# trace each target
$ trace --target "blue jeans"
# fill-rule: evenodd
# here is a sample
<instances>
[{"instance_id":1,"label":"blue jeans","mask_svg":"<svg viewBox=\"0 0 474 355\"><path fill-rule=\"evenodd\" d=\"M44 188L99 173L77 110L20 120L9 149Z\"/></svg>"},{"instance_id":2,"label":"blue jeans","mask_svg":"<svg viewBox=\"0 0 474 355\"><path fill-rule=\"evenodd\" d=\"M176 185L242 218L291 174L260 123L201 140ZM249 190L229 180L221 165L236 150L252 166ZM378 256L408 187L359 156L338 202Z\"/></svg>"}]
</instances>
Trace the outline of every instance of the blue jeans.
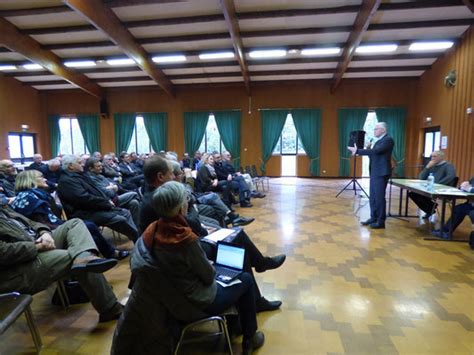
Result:
<instances>
[{"instance_id":1,"label":"blue jeans","mask_svg":"<svg viewBox=\"0 0 474 355\"><path fill-rule=\"evenodd\" d=\"M252 337L257 330L256 309L253 283L254 283L253 279L249 273L243 273L239 278L242 282L238 284L226 287L217 284L217 292L213 302L204 309L205 312L211 315L218 315L222 313L230 307L235 304L239 311L241 327L243 332L244 337Z\"/></svg>"}]
</instances>

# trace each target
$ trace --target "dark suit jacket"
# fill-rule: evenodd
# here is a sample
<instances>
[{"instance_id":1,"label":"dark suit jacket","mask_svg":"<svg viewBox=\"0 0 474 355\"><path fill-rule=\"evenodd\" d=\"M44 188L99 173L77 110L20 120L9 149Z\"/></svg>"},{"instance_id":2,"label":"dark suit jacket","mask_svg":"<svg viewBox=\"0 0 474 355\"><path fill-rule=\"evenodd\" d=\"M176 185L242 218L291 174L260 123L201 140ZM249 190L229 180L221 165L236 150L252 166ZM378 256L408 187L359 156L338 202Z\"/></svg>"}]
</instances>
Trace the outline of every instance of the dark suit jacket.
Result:
<instances>
[{"instance_id":1,"label":"dark suit jacket","mask_svg":"<svg viewBox=\"0 0 474 355\"><path fill-rule=\"evenodd\" d=\"M58 187L58 193L67 215L80 218L84 218L85 214L96 211L111 211L113 206L110 203L110 198L86 175L82 173L75 173L66 171L61 174Z\"/></svg>"},{"instance_id":2,"label":"dark suit jacket","mask_svg":"<svg viewBox=\"0 0 474 355\"><path fill-rule=\"evenodd\" d=\"M375 177L382 176L387 176L391 175L391 157L394 145L393 139L386 134L382 139L378 140L371 149L358 149L356 153L359 155L367 155L370 159L370 163L369 167L370 171L370 175Z\"/></svg>"}]
</instances>

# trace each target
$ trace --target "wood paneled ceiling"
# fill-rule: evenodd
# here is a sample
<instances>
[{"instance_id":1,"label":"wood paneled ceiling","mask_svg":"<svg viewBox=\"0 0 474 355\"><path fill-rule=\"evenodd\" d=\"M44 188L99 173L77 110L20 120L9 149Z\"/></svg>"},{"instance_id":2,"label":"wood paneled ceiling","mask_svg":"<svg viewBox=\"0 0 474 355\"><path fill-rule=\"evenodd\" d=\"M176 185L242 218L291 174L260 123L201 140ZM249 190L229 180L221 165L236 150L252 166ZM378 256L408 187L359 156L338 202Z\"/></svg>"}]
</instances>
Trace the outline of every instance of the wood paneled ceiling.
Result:
<instances>
[{"instance_id":1,"label":"wood paneled ceiling","mask_svg":"<svg viewBox=\"0 0 474 355\"><path fill-rule=\"evenodd\" d=\"M332 80L332 88L336 89L341 79L354 78L420 77L447 49L413 51L408 49L413 42L451 41L456 43L474 21L471 0L428 0L416 1L394 0L191 0L187 1L171 0L2 0L0 5L0 69L3 75L12 77L39 90L80 88L99 97L106 87L159 86L172 96L177 86L194 84L239 83L250 93L253 81ZM395 50L383 53L360 53L356 49L368 45L396 45ZM256 58L250 55L255 50L281 50L282 56L277 58ZM304 49L322 49L339 48L338 52L322 55L304 55ZM230 57L217 59L202 59L200 54L230 52ZM182 62L152 62L153 57L181 56ZM91 67L68 67L65 62L91 60ZM106 62L112 59L132 59L131 63L115 66ZM35 70L27 70L22 65L36 63L42 66Z\"/></svg>"}]
</instances>

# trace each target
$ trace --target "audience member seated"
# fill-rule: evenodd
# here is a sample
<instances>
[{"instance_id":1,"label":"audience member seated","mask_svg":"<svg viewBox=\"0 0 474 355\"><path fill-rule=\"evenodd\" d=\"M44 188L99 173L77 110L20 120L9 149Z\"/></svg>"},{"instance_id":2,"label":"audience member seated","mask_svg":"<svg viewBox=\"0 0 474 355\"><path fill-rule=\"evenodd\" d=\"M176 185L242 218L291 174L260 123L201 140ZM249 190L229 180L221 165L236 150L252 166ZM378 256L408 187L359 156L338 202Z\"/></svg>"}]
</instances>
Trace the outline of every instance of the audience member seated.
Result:
<instances>
[{"instance_id":1,"label":"audience member seated","mask_svg":"<svg viewBox=\"0 0 474 355\"><path fill-rule=\"evenodd\" d=\"M54 282L71 274L76 276L81 286L88 296L93 306L99 314L99 322L105 322L118 319L124 307L119 303L110 286L101 274L116 265L117 261L113 259L102 259L96 256L98 252L95 244L90 234L82 221L78 219L73 219L66 222L52 231L45 225L33 221L15 212L7 206L1 206L0 211L0 293L16 291L21 293L34 294L45 289Z\"/></svg>"},{"instance_id":2,"label":"audience member seated","mask_svg":"<svg viewBox=\"0 0 474 355\"><path fill-rule=\"evenodd\" d=\"M445 225L443 230L439 230L432 232L436 236L445 239L450 239L449 232L452 225L452 232L461 224L465 217L469 215L472 223L474 224L474 202L468 202L456 205L452 212L452 216ZM466 181L461 184L460 187L461 190L469 193L474 193L474 177L472 177L470 181ZM474 232L471 232L470 245L474 250Z\"/></svg>"},{"instance_id":3,"label":"audience member seated","mask_svg":"<svg viewBox=\"0 0 474 355\"><path fill-rule=\"evenodd\" d=\"M197 173L197 179L201 192L209 192L207 191L222 192L222 198L226 204L230 207L232 206L233 198L231 194L230 184L227 180L223 180L219 181L217 177L216 171L214 167L214 160L212 155L206 153L202 155L201 165Z\"/></svg>"},{"instance_id":4,"label":"audience member seated","mask_svg":"<svg viewBox=\"0 0 474 355\"><path fill-rule=\"evenodd\" d=\"M97 159L97 160L102 161L102 157L103 159L101 152L97 151L93 153L91 157Z\"/></svg>"},{"instance_id":5,"label":"audience member seated","mask_svg":"<svg viewBox=\"0 0 474 355\"><path fill-rule=\"evenodd\" d=\"M56 204L54 198L47 192L48 186L41 172L34 170L28 170L18 174L15 185L17 196L11 206L15 211L22 214L30 219L47 225L52 231L64 223L61 217L61 207ZM95 223L84 219L84 222L99 250L102 255L107 258L122 259L129 255L129 251L120 251L114 248L104 237Z\"/></svg>"},{"instance_id":6,"label":"audience member seated","mask_svg":"<svg viewBox=\"0 0 474 355\"><path fill-rule=\"evenodd\" d=\"M42 171L46 168L46 164L42 162L43 160L43 158L41 154L34 154L33 157L33 163L29 165L26 169L27 170L35 170Z\"/></svg>"},{"instance_id":7,"label":"audience member seated","mask_svg":"<svg viewBox=\"0 0 474 355\"><path fill-rule=\"evenodd\" d=\"M227 173L232 175L234 178L243 177L249 188L251 192L251 197L260 198L264 198L265 194L256 191L256 189L251 176L247 173L243 174L235 169L232 163L232 157L229 151L224 151L221 156L221 164L223 168Z\"/></svg>"},{"instance_id":8,"label":"audience member seated","mask_svg":"<svg viewBox=\"0 0 474 355\"><path fill-rule=\"evenodd\" d=\"M139 205L139 197L137 193L132 191L126 192L119 194L120 190L118 185L109 181L106 177L101 174L103 165L97 158L89 158L86 162L85 167L86 173L95 184L99 188L113 201L116 206L129 210L136 225L138 225Z\"/></svg>"},{"instance_id":9,"label":"audience member seated","mask_svg":"<svg viewBox=\"0 0 474 355\"><path fill-rule=\"evenodd\" d=\"M193 159L192 159L190 168L193 170L199 170L201 162L202 155L200 151L196 151L194 154Z\"/></svg>"},{"instance_id":10,"label":"audience member seated","mask_svg":"<svg viewBox=\"0 0 474 355\"><path fill-rule=\"evenodd\" d=\"M44 177L47 181L50 191L55 191L57 187L60 175L61 175L61 163L59 159L53 159L49 161L45 164L47 165L43 167L41 171Z\"/></svg>"},{"instance_id":11,"label":"audience member seated","mask_svg":"<svg viewBox=\"0 0 474 355\"><path fill-rule=\"evenodd\" d=\"M83 167L80 162L80 158L73 155L65 155L62 160L63 173L61 175L58 187L58 194L68 217L75 217L90 220L100 226L106 226L114 230L127 236L130 240L135 241L138 237L138 231L136 226L129 211L120 207L116 207L112 200L99 188L95 184L87 175L83 173Z\"/></svg>"},{"instance_id":12,"label":"audience member seated","mask_svg":"<svg viewBox=\"0 0 474 355\"><path fill-rule=\"evenodd\" d=\"M142 186L143 182L143 174L136 168L130 163L130 157L128 153L122 152L120 155L120 160L119 167L123 180L123 184L127 184L134 187L129 190L135 190Z\"/></svg>"},{"instance_id":13,"label":"audience member seated","mask_svg":"<svg viewBox=\"0 0 474 355\"><path fill-rule=\"evenodd\" d=\"M174 179L171 162L159 156L154 156L145 162L144 173L148 189L144 195L140 209L140 231L145 231L148 226L156 220L160 218L153 207L152 198L154 190L165 183ZM284 254L273 257L264 257L260 251L251 240L242 228L235 238L233 242L246 249L246 258L244 264L244 270L253 276L252 267L258 272L262 272L280 267L287 257ZM194 233L200 237L204 237L208 234L208 230L215 230L220 228L219 224L207 225L202 226L198 216L192 208L186 216L187 221ZM281 301L269 301L261 296L259 289L255 281L254 290L258 312L276 310L281 306ZM215 260L216 247L203 241L202 246L210 260Z\"/></svg>"},{"instance_id":14,"label":"audience member seated","mask_svg":"<svg viewBox=\"0 0 474 355\"><path fill-rule=\"evenodd\" d=\"M16 169L13 162L9 160L0 160L0 192L4 194L8 199L9 203L12 203L15 197L15 192L14 188L15 184L15 180L17 173Z\"/></svg>"},{"instance_id":15,"label":"audience member seated","mask_svg":"<svg viewBox=\"0 0 474 355\"><path fill-rule=\"evenodd\" d=\"M222 166L221 156L218 152L214 152L213 155L214 162L214 166L217 178L220 181L226 181L230 186L231 191L239 194L239 202L241 207L252 207L250 200L250 191L249 187L242 176L232 175L232 173L229 173L227 168Z\"/></svg>"},{"instance_id":16,"label":"audience member seated","mask_svg":"<svg viewBox=\"0 0 474 355\"><path fill-rule=\"evenodd\" d=\"M184 153L183 157L180 163L182 169L188 168L191 169L191 160L188 153Z\"/></svg>"},{"instance_id":17,"label":"audience member seated","mask_svg":"<svg viewBox=\"0 0 474 355\"><path fill-rule=\"evenodd\" d=\"M247 225L253 222L255 218L248 218L242 217L234 211L230 210L228 206L222 201L219 195L213 192L200 193L194 191L192 187L184 182L184 173L181 169L180 165L177 161L172 161L173 171L175 178L175 180L184 184L189 194L189 202L190 206L197 208L197 212L201 215L214 219L219 222L223 220L227 226L230 222L234 226L242 226Z\"/></svg>"},{"instance_id":18,"label":"audience member seated","mask_svg":"<svg viewBox=\"0 0 474 355\"><path fill-rule=\"evenodd\" d=\"M116 163L113 156L109 153L110 154L105 154L102 161L103 163L103 170L102 174L107 178L114 181L114 182L121 183L122 181L122 176L120 172L120 169Z\"/></svg>"},{"instance_id":19,"label":"audience member seated","mask_svg":"<svg viewBox=\"0 0 474 355\"><path fill-rule=\"evenodd\" d=\"M143 172L143 166L144 162L135 152L131 152L129 156L130 156L130 163L134 169L135 170L139 172L141 175Z\"/></svg>"},{"instance_id":20,"label":"audience member seated","mask_svg":"<svg viewBox=\"0 0 474 355\"><path fill-rule=\"evenodd\" d=\"M249 354L264 344L264 336L262 332L257 331L257 325L253 279L250 274L244 273L239 277L240 283L227 287L223 287L215 281L215 270L207 258L202 248L198 237L189 226L185 217L188 209L187 202L187 194L183 185L171 180L155 190L150 201L157 215L162 217L155 221L147 228L142 237L144 248L135 248L138 260L154 260L151 269L157 269L169 278L170 282L179 293L184 295L192 305L211 315L219 315L235 303L239 311L241 328L243 333L242 349L244 354ZM133 262L134 271L149 266ZM136 284L134 290L140 291ZM141 325L146 329L147 325ZM136 295L142 297L146 295ZM151 254L150 258L147 254Z\"/></svg>"},{"instance_id":21,"label":"audience member seated","mask_svg":"<svg viewBox=\"0 0 474 355\"><path fill-rule=\"evenodd\" d=\"M419 175L419 179L426 180L430 174L433 174L435 183L446 185L452 184L456 177L455 169L453 165L445 160L445 155L443 151L433 151L431 155L431 159ZM414 202L425 214L424 218L429 218L436 208L436 203L430 198L414 192L409 192L409 196Z\"/></svg>"}]
</instances>

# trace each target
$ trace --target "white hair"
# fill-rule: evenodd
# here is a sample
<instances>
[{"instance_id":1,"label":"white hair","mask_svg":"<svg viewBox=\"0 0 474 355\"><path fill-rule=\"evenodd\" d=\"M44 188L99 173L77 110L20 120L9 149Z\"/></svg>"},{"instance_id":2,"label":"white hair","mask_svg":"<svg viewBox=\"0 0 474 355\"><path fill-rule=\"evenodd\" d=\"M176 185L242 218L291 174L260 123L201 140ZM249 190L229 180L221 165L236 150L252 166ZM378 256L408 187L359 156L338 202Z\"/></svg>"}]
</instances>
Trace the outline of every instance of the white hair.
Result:
<instances>
[{"instance_id":1,"label":"white hair","mask_svg":"<svg viewBox=\"0 0 474 355\"><path fill-rule=\"evenodd\" d=\"M80 156L74 155L67 154L69 155L64 155L62 158L62 167L64 171L67 171L70 164L72 164L78 161L79 157Z\"/></svg>"}]
</instances>

